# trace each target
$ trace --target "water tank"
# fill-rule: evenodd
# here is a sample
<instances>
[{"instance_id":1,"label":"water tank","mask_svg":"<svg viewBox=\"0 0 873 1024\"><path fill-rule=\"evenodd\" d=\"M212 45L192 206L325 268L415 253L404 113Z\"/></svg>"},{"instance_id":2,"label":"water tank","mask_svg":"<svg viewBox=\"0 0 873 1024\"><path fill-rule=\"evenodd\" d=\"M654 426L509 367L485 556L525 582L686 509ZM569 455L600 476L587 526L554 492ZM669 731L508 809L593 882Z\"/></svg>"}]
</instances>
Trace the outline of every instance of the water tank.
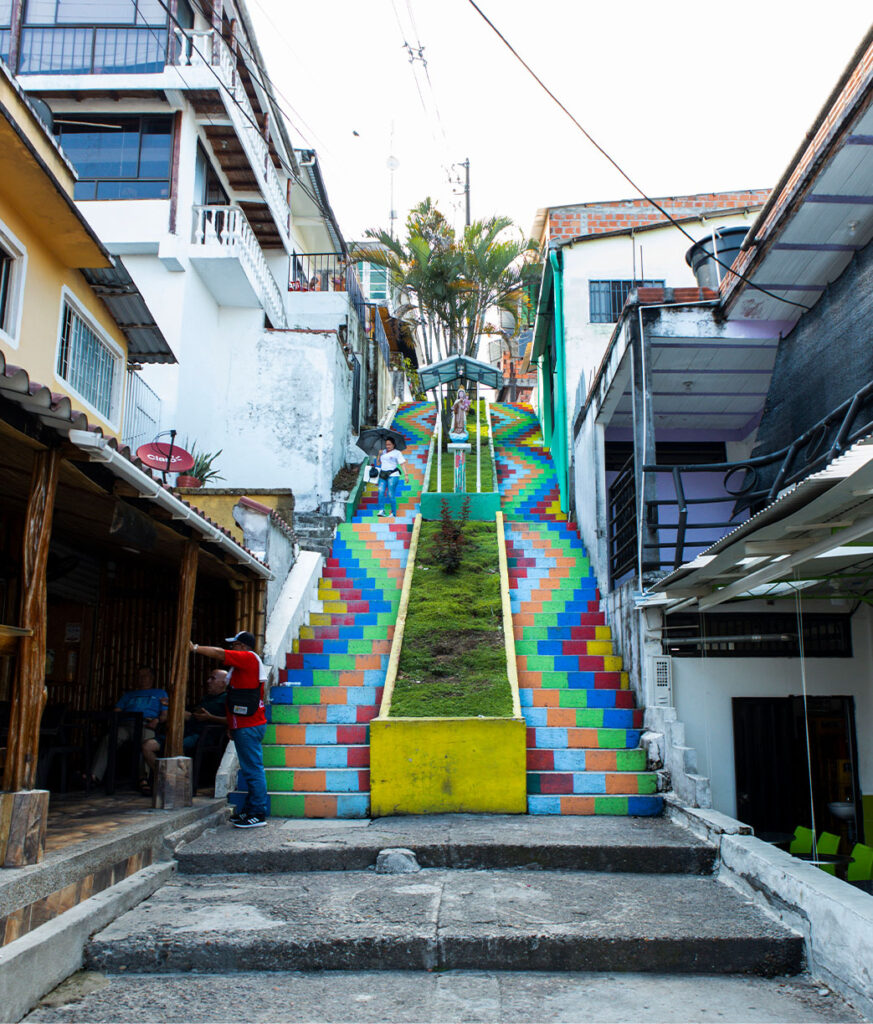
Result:
<instances>
[{"instance_id":1,"label":"water tank","mask_svg":"<svg viewBox=\"0 0 873 1024\"><path fill-rule=\"evenodd\" d=\"M749 229L744 226L718 228L694 244L686 253L686 261L693 271L700 287L718 290L719 282L726 274L726 268L732 264ZM713 238L715 242L715 253L721 265L717 264L713 258L714 251Z\"/></svg>"}]
</instances>

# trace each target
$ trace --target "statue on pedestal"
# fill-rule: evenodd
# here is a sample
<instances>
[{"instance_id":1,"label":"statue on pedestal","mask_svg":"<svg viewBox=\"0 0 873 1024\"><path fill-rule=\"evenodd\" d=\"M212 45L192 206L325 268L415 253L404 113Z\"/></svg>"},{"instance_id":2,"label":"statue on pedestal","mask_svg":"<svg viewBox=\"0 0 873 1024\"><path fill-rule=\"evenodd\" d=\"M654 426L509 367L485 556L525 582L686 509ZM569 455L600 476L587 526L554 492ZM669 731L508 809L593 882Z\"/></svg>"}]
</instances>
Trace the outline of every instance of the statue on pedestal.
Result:
<instances>
[{"instance_id":1,"label":"statue on pedestal","mask_svg":"<svg viewBox=\"0 0 873 1024\"><path fill-rule=\"evenodd\" d=\"M453 414L451 427L449 431L449 436L453 442L463 442L467 441L469 435L466 427L466 419L471 403L465 389L463 387L459 389L457 397L453 405L452 410Z\"/></svg>"}]
</instances>

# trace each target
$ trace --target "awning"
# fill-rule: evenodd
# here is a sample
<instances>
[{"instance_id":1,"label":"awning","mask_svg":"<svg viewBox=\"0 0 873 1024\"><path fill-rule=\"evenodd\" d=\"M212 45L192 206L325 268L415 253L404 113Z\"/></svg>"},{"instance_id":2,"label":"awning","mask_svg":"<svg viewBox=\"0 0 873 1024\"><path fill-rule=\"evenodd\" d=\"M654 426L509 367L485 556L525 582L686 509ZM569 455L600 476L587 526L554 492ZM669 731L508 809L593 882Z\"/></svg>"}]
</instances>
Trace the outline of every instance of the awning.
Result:
<instances>
[{"instance_id":1,"label":"awning","mask_svg":"<svg viewBox=\"0 0 873 1024\"><path fill-rule=\"evenodd\" d=\"M434 390L438 385L461 379L479 383L489 387L497 388L501 386L503 379L500 369L490 364L465 356L457 355L422 368L418 370L421 387L426 391Z\"/></svg>"},{"instance_id":2,"label":"awning","mask_svg":"<svg viewBox=\"0 0 873 1024\"><path fill-rule=\"evenodd\" d=\"M176 359L137 286L119 257L113 256L113 267L96 269L82 269L81 272L92 289L104 302L128 341L128 360L132 362L155 363L175 363Z\"/></svg>"},{"instance_id":3,"label":"awning","mask_svg":"<svg viewBox=\"0 0 873 1024\"><path fill-rule=\"evenodd\" d=\"M702 611L735 598L774 597L838 578L843 589L852 591L851 580L863 581L873 579L873 438L868 438L852 447L823 471L811 475L692 560L659 581L641 603L681 602L684 607L698 606ZM868 591L869 581L860 588Z\"/></svg>"}]
</instances>

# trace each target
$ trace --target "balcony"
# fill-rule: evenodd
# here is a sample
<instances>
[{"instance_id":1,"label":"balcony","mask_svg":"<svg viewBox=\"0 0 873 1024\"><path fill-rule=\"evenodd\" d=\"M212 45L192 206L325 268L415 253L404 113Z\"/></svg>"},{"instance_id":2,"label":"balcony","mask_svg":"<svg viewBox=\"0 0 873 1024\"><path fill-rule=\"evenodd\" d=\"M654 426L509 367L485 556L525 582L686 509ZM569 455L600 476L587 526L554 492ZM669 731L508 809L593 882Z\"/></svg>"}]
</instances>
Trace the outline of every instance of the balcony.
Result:
<instances>
[{"instance_id":1,"label":"balcony","mask_svg":"<svg viewBox=\"0 0 873 1024\"><path fill-rule=\"evenodd\" d=\"M263 308L272 326L279 328L287 326L281 291L267 263L260 246L241 208L233 206L196 206L194 210L194 225L190 256L191 262L220 306L251 308Z\"/></svg>"},{"instance_id":2,"label":"balcony","mask_svg":"<svg viewBox=\"0 0 873 1024\"><path fill-rule=\"evenodd\" d=\"M367 304L364 299L360 283L354 267L342 254L327 253L295 254L292 258L288 310L325 310L329 307L341 308L346 302L351 304L363 334L368 334ZM343 298L339 303L328 300L296 299L301 293L343 293Z\"/></svg>"},{"instance_id":3,"label":"balcony","mask_svg":"<svg viewBox=\"0 0 873 1024\"><path fill-rule=\"evenodd\" d=\"M140 445L153 440L160 428L162 402L158 395L142 378L138 372L128 369L127 377L122 433L122 443L134 450Z\"/></svg>"},{"instance_id":4,"label":"balcony","mask_svg":"<svg viewBox=\"0 0 873 1024\"><path fill-rule=\"evenodd\" d=\"M251 186L246 185L244 191L257 189L266 198L281 244L290 251L290 207L256 114L237 69L236 59L220 35L212 30L186 31L158 26L55 25L23 27L17 73L30 78L22 84L34 92L81 88L82 82L59 83L53 78L100 75L105 90L173 89L190 92L195 110L200 106L204 121L214 121L217 92L252 174ZM155 76L147 83L142 80L143 75ZM235 155L228 149L227 159ZM216 152L220 161L224 152Z\"/></svg>"}]
</instances>

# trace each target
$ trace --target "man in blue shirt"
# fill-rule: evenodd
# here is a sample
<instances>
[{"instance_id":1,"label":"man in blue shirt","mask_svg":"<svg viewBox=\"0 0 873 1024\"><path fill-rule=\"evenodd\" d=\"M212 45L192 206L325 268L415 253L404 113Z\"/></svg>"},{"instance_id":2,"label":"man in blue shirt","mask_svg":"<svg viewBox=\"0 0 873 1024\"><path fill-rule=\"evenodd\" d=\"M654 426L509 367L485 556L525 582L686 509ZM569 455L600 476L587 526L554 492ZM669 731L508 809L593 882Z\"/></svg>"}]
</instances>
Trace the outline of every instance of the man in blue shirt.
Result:
<instances>
[{"instance_id":1,"label":"man in blue shirt","mask_svg":"<svg viewBox=\"0 0 873 1024\"><path fill-rule=\"evenodd\" d=\"M142 741L153 739L158 722L166 719L168 702L167 691L154 687L154 672L148 665L138 668L135 689L125 692L115 705L114 710L131 714L138 713L143 715ZM107 768L110 737L108 733L100 742L91 767L91 782L98 783L102 781ZM122 723L118 726L116 737L117 748L133 737L134 729L132 724Z\"/></svg>"}]
</instances>

